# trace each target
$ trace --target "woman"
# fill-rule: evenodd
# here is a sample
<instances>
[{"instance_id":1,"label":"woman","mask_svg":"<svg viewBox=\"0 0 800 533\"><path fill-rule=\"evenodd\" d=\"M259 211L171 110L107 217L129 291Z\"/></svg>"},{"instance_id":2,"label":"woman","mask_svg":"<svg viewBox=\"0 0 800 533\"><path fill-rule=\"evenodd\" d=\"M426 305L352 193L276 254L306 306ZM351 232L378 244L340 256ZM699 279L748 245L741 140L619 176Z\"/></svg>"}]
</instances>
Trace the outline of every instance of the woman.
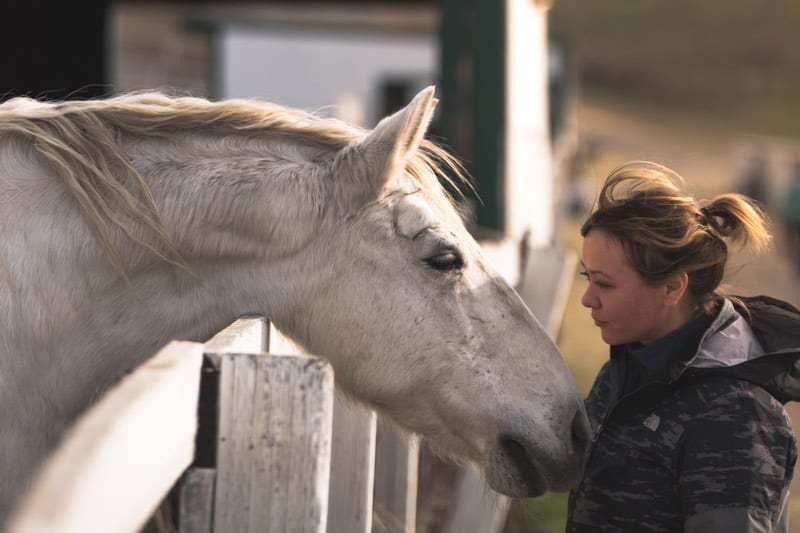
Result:
<instances>
[{"instance_id":1,"label":"woman","mask_svg":"<svg viewBox=\"0 0 800 533\"><path fill-rule=\"evenodd\" d=\"M787 531L788 491L797 454L793 429L782 404L800 397L800 373L794 370L800 356L800 312L789 304L768 297L743 298L727 297L720 287L728 254L728 241L761 247L770 240L763 215L756 205L740 194L724 194L700 205L674 185L680 178L667 168L651 163L636 162L617 169L606 180L595 209L581 229L583 240L582 262L589 284L582 298L610 351L610 359L601 370L585 404L595 431L582 483L571 493L567 531L662 531L715 532Z\"/></svg>"}]
</instances>

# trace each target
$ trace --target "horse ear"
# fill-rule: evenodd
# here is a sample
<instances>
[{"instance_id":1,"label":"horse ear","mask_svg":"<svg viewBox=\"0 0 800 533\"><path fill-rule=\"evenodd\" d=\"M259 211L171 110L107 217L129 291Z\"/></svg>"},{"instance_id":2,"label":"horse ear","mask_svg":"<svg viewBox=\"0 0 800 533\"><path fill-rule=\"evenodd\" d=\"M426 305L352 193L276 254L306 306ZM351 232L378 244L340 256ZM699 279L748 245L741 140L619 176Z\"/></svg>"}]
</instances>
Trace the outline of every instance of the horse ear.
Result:
<instances>
[{"instance_id":1,"label":"horse ear","mask_svg":"<svg viewBox=\"0 0 800 533\"><path fill-rule=\"evenodd\" d=\"M347 147L338 154L334 163L334 174L338 175L336 186L337 203L342 207L351 210L377 198L392 176L403 171L407 157L418 149L430 123L437 101L433 96L435 88L431 86L420 91L406 107L392 115L381 120L375 128L362 139Z\"/></svg>"}]
</instances>

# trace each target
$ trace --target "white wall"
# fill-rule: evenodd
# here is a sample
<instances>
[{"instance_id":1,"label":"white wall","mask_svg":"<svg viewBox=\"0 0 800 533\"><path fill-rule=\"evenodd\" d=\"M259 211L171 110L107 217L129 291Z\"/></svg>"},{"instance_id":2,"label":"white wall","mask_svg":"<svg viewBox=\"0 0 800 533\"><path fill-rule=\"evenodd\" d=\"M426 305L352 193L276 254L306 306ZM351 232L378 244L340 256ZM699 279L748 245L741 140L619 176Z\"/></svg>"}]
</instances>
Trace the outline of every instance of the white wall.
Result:
<instances>
[{"instance_id":1,"label":"white wall","mask_svg":"<svg viewBox=\"0 0 800 533\"><path fill-rule=\"evenodd\" d=\"M506 235L514 240L520 238L527 229L531 230L530 243L535 246L551 245L554 234L553 168L549 132L547 29L546 9L529 0L506 0L506 38L507 60L506 99L506 152L505 156L506 170Z\"/></svg>"},{"instance_id":2,"label":"white wall","mask_svg":"<svg viewBox=\"0 0 800 533\"><path fill-rule=\"evenodd\" d=\"M266 100L342 118L367 126L373 126L379 114L379 91L382 82L388 79L407 79L414 89L435 83L438 71L438 44L436 36L428 34L382 34L375 32L348 33L299 27L294 29L272 28L244 28L232 26L224 28L220 35L218 55L220 68L218 87L220 98L242 97Z\"/></svg>"}]
</instances>

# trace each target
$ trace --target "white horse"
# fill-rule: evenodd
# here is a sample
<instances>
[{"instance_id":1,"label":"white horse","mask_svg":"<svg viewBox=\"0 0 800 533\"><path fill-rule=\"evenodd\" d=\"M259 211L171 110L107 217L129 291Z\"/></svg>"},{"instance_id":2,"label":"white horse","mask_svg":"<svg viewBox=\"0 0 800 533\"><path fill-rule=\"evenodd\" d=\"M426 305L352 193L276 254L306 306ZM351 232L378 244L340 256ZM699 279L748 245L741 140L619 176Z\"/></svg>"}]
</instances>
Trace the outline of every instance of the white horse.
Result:
<instances>
[{"instance_id":1,"label":"white horse","mask_svg":"<svg viewBox=\"0 0 800 533\"><path fill-rule=\"evenodd\" d=\"M434 109L433 87L422 91L405 109L383 120L370 132L298 111L250 101L212 102L147 93L83 102L45 103L16 98L0 106L0 519L8 515L14 502L67 427L103 391L171 339L204 340L244 313L262 314L311 353L325 354L335 369L337 385L411 431L419 433L441 454L479 464L493 489L512 496L529 496L574 485L580 474L588 427L578 390L559 352L514 291L489 267L436 177L450 157L423 137Z\"/></svg>"}]
</instances>

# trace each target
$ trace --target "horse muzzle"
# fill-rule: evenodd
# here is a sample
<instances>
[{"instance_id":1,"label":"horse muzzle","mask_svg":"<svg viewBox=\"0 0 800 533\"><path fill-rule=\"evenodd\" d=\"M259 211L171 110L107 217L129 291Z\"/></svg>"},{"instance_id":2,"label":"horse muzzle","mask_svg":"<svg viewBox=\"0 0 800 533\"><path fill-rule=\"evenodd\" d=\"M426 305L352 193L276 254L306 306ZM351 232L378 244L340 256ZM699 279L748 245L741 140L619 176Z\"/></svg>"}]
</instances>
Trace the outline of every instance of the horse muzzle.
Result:
<instances>
[{"instance_id":1,"label":"horse muzzle","mask_svg":"<svg viewBox=\"0 0 800 533\"><path fill-rule=\"evenodd\" d=\"M513 497L537 497L548 491L565 491L576 487L582 475L586 450L589 444L591 435L590 425L583 409L578 409L573 417L568 434L563 438L528 438L508 432L499 434L496 445L490 451L484 468L486 480L491 488L498 492Z\"/></svg>"}]
</instances>

